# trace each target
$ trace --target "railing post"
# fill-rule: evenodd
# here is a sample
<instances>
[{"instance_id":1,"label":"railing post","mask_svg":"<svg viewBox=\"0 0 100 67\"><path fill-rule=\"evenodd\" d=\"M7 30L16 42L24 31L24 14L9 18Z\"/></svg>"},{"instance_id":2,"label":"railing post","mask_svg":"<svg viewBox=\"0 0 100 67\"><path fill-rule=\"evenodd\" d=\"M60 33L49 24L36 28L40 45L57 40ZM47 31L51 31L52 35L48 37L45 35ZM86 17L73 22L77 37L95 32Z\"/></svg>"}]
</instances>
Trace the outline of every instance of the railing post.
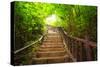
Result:
<instances>
[{"instance_id":1,"label":"railing post","mask_svg":"<svg viewBox=\"0 0 100 67\"><path fill-rule=\"evenodd\" d=\"M92 59L91 53L92 54L90 46L89 47L88 42L86 42L85 45L86 55L87 61L91 61Z\"/></svg>"},{"instance_id":2,"label":"railing post","mask_svg":"<svg viewBox=\"0 0 100 67\"><path fill-rule=\"evenodd\" d=\"M70 48L71 54L72 52L72 45L71 38L69 38L69 42Z\"/></svg>"},{"instance_id":3,"label":"railing post","mask_svg":"<svg viewBox=\"0 0 100 67\"><path fill-rule=\"evenodd\" d=\"M82 61L82 47L83 47L81 42L79 40L79 45L78 43L79 47L79 61Z\"/></svg>"},{"instance_id":4,"label":"railing post","mask_svg":"<svg viewBox=\"0 0 100 67\"><path fill-rule=\"evenodd\" d=\"M74 46L75 46L73 38L71 41L71 52L73 55L74 56L75 51L74 50Z\"/></svg>"},{"instance_id":5,"label":"railing post","mask_svg":"<svg viewBox=\"0 0 100 67\"><path fill-rule=\"evenodd\" d=\"M78 53L77 48L77 41L74 41L75 45L74 43L74 56L77 60L77 51Z\"/></svg>"},{"instance_id":6,"label":"railing post","mask_svg":"<svg viewBox=\"0 0 100 67\"><path fill-rule=\"evenodd\" d=\"M74 57L75 59L76 57L77 61L89 61L94 60L95 56L96 58L95 54L96 54L93 49L94 48L96 48L96 43L94 42L93 44L92 42L87 40L88 39L83 39L71 36L67 35L65 31L60 28L60 30L65 37L64 37L67 42L66 42L68 46L68 48ZM92 47L91 48L91 46L92 46ZM93 55L92 56L92 54L93 54Z\"/></svg>"}]
</instances>

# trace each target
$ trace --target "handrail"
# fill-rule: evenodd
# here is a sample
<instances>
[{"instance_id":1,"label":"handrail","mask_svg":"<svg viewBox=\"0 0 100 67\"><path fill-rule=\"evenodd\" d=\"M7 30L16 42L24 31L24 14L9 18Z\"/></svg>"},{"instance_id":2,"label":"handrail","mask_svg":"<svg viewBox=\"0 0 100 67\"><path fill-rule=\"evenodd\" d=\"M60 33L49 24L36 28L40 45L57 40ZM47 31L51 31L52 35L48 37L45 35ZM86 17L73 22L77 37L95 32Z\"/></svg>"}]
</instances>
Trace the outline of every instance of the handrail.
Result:
<instances>
[{"instance_id":1,"label":"handrail","mask_svg":"<svg viewBox=\"0 0 100 67\"><path fill-rule=\"evenodd\" d=\"M76 37L71 36L66 33L60 26L59 29L64 37L66 45L68 46L68 48L73 56L74 56L74 59L75 57L77 61L80 61L89 60L87 61L92 60L96 60L97 52L96 54L97 47L96 43L88 40L83 39Z\"/></svg>"},{"instance_id":2,"label":"handrail","mask_svg":"<svg viewBox=\"0 0 100 67\"><path fill-rule=\"evenodd\" d=\"M30 44L17 50L13 52L15 53L13 54L15 54L31 46L34 44L35 44L43 39L44 35L42 35L37 41L33 42Z\"/></svg>"},{"instance_id":3,"label":"handrail","mask_svg":"<svg viewBox=\"0 0 100 67\"><path fill-rule=\"evenodd\" d=\"M63 33L59 31L59 32L61 35L63 41L64 47L69 55L73 62L76 62L76 60L68 49L67 47L68 47L64 38L64 35L61 34Z\"/></svg>"},{"instance_id":4,"label":"handrail","mask_svg":"<svg viewBox=\"0 0 100 67\"><path fill-rule=\"evenodd\" d=\"M96 43L91 41L89 41L76 37L70 36L63 30L65 35L67 35L69 37L78 41L80 41L84 43L86 43L87 41L88 45L90 45L92 47L96 47Z\"/></svg>"}]
</instances>

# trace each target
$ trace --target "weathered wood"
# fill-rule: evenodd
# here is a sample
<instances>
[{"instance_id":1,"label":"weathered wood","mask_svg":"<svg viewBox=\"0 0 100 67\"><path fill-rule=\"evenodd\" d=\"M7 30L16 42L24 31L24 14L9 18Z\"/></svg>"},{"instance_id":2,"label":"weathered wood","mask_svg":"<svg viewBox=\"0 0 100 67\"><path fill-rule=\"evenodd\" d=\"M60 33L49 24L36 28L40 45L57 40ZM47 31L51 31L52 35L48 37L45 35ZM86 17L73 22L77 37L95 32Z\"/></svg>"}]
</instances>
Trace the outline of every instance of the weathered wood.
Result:
<instances>
[{"instance_id":1,"label":"weathered wood","mask_svg":"<svg viewBox=\"0 0 100 67\"><path fill-rule=\"evenodd\" d=\"M43 36L41 36L37 41L33 42L26 46L19 49L15 51L14 50L14 54L15 54L31 46L34 44L35 44L40 41L42 40Z\"/></svg>"},{"instance_id":2,"label":"weathered wood","mask_svg":"<svg viewBox=\"0 0 100 67\"><path fill-rule=\"evenodd\" d=\"M50 63L56 63L69 62L69 58L71 61L72 59L70 59L70 55L69 54L67 50L65 48L64 41L63 43L63 38L61 37L59 32L57 32L50 30L50 32L48 32L46 40L45 38L42 44L37 52L35 57L33 57L33 62L31 63L35 64L39 64L43 63L41 64Z\"/></svg>"},{"instance_id":3,"label":"weathered wood","mask_svg":"<svg viewBox=\"0 0 100 67\"><path fill-rule=\"evenodd\" d=\"M93 49L97 47L96 43L94 42L89 41L85 39L78 38L76 37L70 36L61 28L58 29L62 32L62 36L63 35L65 39L67 44L68 44L68 47L72 54L77 60L78 61L91 60L95 59L93 57L95 56L92 56L96 54L94 54L94 50ZM74 47L74 45L75 45L75 46Z\"/></svg>"},{"instance_id":4,"label":"weathered wood","mask_svg":"<svg viewBox=\"0 0 100 67\"><path fill-rule=\"evenodd\" d=\"M76 59L77 59L77 52L78 54L77 45L77 41L73 42L75 43L75 48L74 49L75 53L73 54Z\"/></svg>"},{"instance_id":5,"label":"weathered wood","mask_svg":"<svg viewBox=\"0 0 100 67\"><path fill-rule=\"evenodd\" d=\"M89 61L93 60L92 59L92 56L91 53L92 55L91 51L92 53L90 46L86 44L85 47L87 59Z\"/></svg>"},{"instance_id":6,"label":"weathered wood","mask_svg":"<svg viewBox=\"0 0 100 67\"><path fill-rule=\"evenodd\" d=\"M82 45L81 42L78 43L81 44L80 46L79 44L79 54L80 58L79 56L79 61L82 61L82 52L85 52L83 51L82 50Z\"/></svg>"}]
</instances>

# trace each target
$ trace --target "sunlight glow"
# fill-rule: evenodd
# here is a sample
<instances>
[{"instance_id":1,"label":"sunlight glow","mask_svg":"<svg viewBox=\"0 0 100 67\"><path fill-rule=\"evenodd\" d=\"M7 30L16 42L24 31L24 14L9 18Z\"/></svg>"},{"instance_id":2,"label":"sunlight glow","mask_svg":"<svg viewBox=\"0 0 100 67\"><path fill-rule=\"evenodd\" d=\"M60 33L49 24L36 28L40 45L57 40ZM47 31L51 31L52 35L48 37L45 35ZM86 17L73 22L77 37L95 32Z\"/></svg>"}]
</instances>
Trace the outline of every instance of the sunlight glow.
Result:
<instances>
[{"instance_id":1,"label":"sunlight glow","mask_svg":"<svg viewBox=\"0 0 100 67\"><path fill-rule=\"evenodd\" d=\"M46 18L46 24L50 25L54 24L57 20L57 16L54 14L50 15L50 16Z\"/></svg>"}]
</instances>

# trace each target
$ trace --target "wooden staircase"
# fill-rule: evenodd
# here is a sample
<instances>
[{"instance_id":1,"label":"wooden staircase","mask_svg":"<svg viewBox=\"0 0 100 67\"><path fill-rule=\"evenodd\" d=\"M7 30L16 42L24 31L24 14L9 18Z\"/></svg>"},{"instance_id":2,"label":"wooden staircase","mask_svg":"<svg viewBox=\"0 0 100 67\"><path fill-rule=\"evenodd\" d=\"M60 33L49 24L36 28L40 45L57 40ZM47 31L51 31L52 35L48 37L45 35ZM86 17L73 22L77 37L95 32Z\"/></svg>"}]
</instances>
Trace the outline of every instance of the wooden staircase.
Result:
<instances>
[{"instance_id":1,"label":"wooden staircase","mask_svg":"<svg viewBox=\"0 0 100 67\"><path fill-rule=\"evenodd\" d=\"M35 57L31 60L33 60L32 63L35 64L42 64L53 63L57 63L70 62L71 61L70 57L64 47L64 46L62 38L58 32L50 31L52 32L48 32L47 36L45 37L43 42L38 51L37 50Z\"/></svg>"}]
</instances>

